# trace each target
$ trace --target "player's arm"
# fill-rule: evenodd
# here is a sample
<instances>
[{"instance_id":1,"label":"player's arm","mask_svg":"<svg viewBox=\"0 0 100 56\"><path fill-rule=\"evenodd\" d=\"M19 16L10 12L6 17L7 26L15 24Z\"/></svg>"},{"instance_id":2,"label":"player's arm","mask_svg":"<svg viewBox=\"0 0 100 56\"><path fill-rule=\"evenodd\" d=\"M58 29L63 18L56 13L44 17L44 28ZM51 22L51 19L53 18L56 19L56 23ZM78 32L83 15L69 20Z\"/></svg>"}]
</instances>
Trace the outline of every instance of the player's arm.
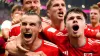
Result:
<instances>
[{"instance_id":1,"label":"player's arm","mask_svg":"<svg viewBox=\"0 0 100 56\"><path fill-rule=\"evenodd\" d=\"M50 26L49 26L47 27L44 29L43 28L43 32L47 37L50 41L54 42L54 41L56 38L56 33L60 32L54 28Z\"/></svg>"},{"instance_id":2,"label":"player's arm","mask_svg":"<svg viewBox=\"0 0 100 56\"><path fill-rule=\"evenodd\" d=\"M88 28L84 30L86 31L84 33L86 37L91 38L100 39L100 32L95 31Z\"/></svg>"},{"instance_id":3,"label":"player's arm","mask_svg":"<svg viewBox=\"0 0 100 56\"><path fill-rule=\"evenodd\" d=\"M17 55L17 52L18 50L16 46L16 41L14 39L13 41L7 42L6 45L5 49L7 50L9 54L13 55Z\"/></svg>"}]
</instances>

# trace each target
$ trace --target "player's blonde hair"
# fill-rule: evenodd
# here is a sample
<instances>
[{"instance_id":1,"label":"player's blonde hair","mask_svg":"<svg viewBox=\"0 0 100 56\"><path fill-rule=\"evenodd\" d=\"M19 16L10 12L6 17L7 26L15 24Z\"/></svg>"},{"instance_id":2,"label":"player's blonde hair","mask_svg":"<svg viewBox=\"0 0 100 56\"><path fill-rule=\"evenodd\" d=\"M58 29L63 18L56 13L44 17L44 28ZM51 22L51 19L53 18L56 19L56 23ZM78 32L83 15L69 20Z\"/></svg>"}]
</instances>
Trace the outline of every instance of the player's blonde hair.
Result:
<instances>
[{"instance_id":1,"label":"player's blonde hair","mask_svg":"<svg viewBox=\"0 0 100 56\"><path fill-rule=\"evenodd\" d=\"M48 2L46 4L47 10L50 9L51 5L52 5L52 1L55 1L53 0L48 0ZM63 0L64 2L66 1L64 0Z\"/></svg>"},{"instance_id":2,"label":"player's blonde hair","mask_svg":"<svg viewBox=\"0 0 100 56\"><path fill-rule=\"evenodd\" d=\"M90 10L93 9L99 10L99 14L100 13L100 9L98 5L96 4L92 4L94 5L90 6Z\"/></svg>"}]
</instances>

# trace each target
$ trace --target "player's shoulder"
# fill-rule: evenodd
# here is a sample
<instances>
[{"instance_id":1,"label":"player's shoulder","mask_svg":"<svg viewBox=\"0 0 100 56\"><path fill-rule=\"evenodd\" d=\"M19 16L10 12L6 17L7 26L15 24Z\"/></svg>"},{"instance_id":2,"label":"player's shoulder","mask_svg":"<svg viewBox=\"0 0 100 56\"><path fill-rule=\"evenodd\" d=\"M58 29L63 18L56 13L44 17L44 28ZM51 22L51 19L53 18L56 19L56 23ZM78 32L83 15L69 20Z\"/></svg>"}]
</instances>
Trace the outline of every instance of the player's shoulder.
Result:
<instances>
[{"instance_id":1,"label":"player's shoulder","mask_svg":"<svg viewBox=\"0 0 100 56\"><path fill-rule=\"evenodd\" d=\"M49 32L50 32L54 33L58 30L50 26L46 27L45 29Z\"/></svg>"},{"instance_id":2,"label":"player's shoulder","mask_svg":"<svg viewBox=\"0 0 100 56\"><path fill-rule=\"evenodd\" d=\"M48 46L52 48L57 48L59 47L55 44L51 42L44 40L44 45Z\"/></svg>"}]
</instances>

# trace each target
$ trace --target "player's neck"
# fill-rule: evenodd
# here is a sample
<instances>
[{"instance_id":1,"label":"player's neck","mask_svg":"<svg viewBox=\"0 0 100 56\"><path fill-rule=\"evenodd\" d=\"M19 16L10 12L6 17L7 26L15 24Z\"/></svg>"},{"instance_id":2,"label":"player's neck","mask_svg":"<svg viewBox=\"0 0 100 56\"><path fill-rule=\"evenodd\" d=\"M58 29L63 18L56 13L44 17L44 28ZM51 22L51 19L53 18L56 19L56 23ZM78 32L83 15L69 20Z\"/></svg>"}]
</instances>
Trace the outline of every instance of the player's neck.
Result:
<instances>
[{"instance_id":1,"label":"player's neck","mask_svg":"<svg viewBox=\"0 0 100 56\"><path fill-rule=\"evenodd\" d=\"M42 43L42 39L40 39L37 37L33 42L32 44L28 45L24 45L24 49L25 48L31 51L34 51L40 47Z\"/></svg>"},{"instance_id":2,"label":"player's neck","mask_svg":"<svg viewBox=\"0 0 100 56\"><path fill-rule=\"evenodd\" d=\"M42 44L42 39L38 38L33 44L30 50L33 51L34 51L39 48Z\"/></svg>"},{"instance_id":3,"label":"player's neck","mask_svg":"<svg viewBox=\"0 0 100 56\"><path fill-rule=\"evenodd\" d=\"M94 23L91 23L93 28L94 27L95 27L99 25L100 23L98 22Z\"/></svg>"},{"instance_id":4,"label":"player's neck","mask_svg":"<svg viewBox=\"0 0 100 56\"><path fill-rule=\"evenodd\" d=\"M58 30L62 31L63 29L64 31L65 26L64 21L55 21L57 22L52 22L52 25L50 25Z\"/></svg>"},{"instance_id":5,"label":"player's neck","mask_svg":"<svg viewBox=\"0 0 100 56\"><path fill-rule=\"evenodd\" d=\"M72 38L68 37L70 38L70 42L72 46L76 48L84 46L86 43L86 37L85 36L82 36L78 37L70 37Z\"/></svg>"}]
</instances>

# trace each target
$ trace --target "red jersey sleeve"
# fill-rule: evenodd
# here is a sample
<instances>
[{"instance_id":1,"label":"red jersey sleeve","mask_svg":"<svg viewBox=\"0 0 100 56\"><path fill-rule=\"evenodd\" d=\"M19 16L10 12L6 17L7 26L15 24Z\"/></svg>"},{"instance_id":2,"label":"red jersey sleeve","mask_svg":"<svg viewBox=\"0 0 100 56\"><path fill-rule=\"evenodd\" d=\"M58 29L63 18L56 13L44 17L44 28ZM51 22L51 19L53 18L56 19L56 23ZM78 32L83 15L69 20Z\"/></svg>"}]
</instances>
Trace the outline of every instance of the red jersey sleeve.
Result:
<instances>
[{"instance_id":1,"label":"red jersey sleeve","mask_svg":"<svg viewBox=\"0 0 100 56\"><path fill-rule=\"evenodd\" d=\"M89 38L96 38L96 34L99 33L95 31L88 28L86 28L84 32L85 36Z\"/></svg>"},{"instance_id":2,"label":"red jersey sleeve","mask_svg":"<svg viewBox=\"0 0 100 56\"><path fill-rule=\"evenodd\" d=\"M50 41L54 42L54 39L56 39L56 35L55 37L56 33L60 32L59 31L52 27L49 26L43 30L43 32L47 37Z\"/></svg>"},{"instance_id":3,"label":"red jersey sleeve","mask_svg":"<svg viewBox=\"0 0 100 56\"><path fill-rule=\"evenodd\" d=\"M56 41L54 40L57 40L57 35L59 35L59 31L56 29L52 27L49 26L43 30L43 32L51 42L55 43Z\"/></svg>"}]
</instances>

